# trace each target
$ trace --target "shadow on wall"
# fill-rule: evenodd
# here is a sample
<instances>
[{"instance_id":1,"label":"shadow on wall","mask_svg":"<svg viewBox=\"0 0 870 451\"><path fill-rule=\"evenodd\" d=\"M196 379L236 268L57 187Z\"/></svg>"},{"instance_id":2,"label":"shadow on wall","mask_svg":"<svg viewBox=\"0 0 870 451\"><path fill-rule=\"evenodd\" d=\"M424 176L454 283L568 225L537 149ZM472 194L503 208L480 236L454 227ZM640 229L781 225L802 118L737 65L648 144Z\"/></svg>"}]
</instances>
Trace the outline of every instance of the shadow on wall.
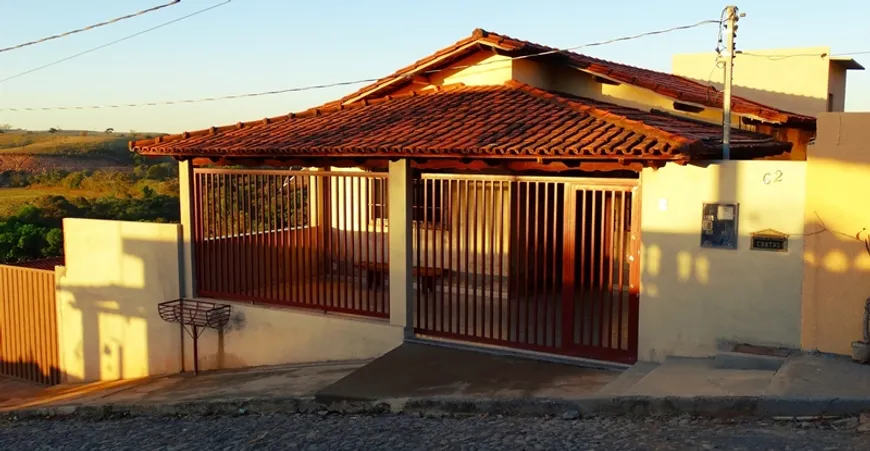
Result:
<instances>
[{"instance_id":1,"label":"shadow on wall","mask_svg":"<svg viewBox=\"0 0 870 451\"><path fill-rule=\"evenodd\" d=\"M641 360L660 361L668 356L705 357L713 355L727 343L738 342L794 348L800 347L801 327L801 292L803 241L805 162L768 161L729 161L702 167L667 166L657 171L645 170L643 174L642 222L641 299L639 346ZM707 204L736 204L736 249L702 247L703 207ZM750 234L770 229L789 235L787 252L750 250ZM778 171L783 174L779 182L764 183Z\"/></svg>"},{"instance_id":2,"label":"shadow on wall","mask_svg":"<svg viewBox=\"0 0 870 451\"><path fill-rule=\"evenodd\" d=\"M64 223L66 267L57 269L57 298L61 365L64 373L64 382L82 382L136 378L180 371L180 326L164 322L158 315L157 303L179 298L179 225L67 219Z\"/></svg>"},{"instance_id":3,"label":"shadow on wall","mask_svg":"<svg viewBox=\"0 0 870 451\"><path fill-rule=\"evenodd\" d=\"M820 113L827 111L828 101L827 97L817 97L772 91L736 85L732 87L734 95L755 101L762 104L776 107L786 111L813 116ZM720 92L724 92L724 87L723 82L713 82L708 83ZM721 71L717 74L722 77ZM704 82L707 80L700 80L699 81Z\"/></svg>"},{"instance_id":4,"label":"shadow on wall","mask_svg":"<svg viewBox=\"0 0 870 451\"><path fill-rule=\"evenodd\" d=\"M843 221L854 216L854 209L840 208L829 202L845 200L849 195L839 190L814 193L811 183L819 162L755 161L730 161L704 168L690 167L669 167L644 173L642 286L640 347L642 360L660 360L670 355L700 357L714 355L725 343L742 342L763 345L815 349L820 346L807 346L807 334L814 334L830 345L824 351L847 353L852 340L860 339L863 301L870 293L855 293L856 282L870 277L870 256L855 236L862 230L855 222ZM704 203L738 203L738 229L737 250L701 248L702 207ZM750 250L751 235L769 229L788 235L788 251ZM807 276L815 277L813 286L837 291L833 297L826 293L808 293ZM839 166L839 179L846 177L843 166ZM808 202L816 193L822 201ZM837 293L851 298L838 300Z\"/></svg>"},{"instance_id":5,"label":"shadow on wall","mask_svg":"<svg viewBox=\"0 0 870 451\"><path fill-rule=\"evenodd\" d=\"M808 349L848 355L851 351L851 342L863 339L864 301L870 298L870 234L866 227L854 233L831 229L820 215L817 220L807 223L808 234L805 258L803 346Z\"/></svg>"},{"instance_id":6,"label":"shadow on wall","mask_svg":"<svg viewBox=\"0 0 870 451\"><path fill-rule=\"evenodd\" d=\"M807 252L805 257L803 346L808 349L849 355L851 341L862 339L861 326L865 301L870 295L870 250L862 240L870 239L870 190L870 155L867 144L870 140L870 113L827 113L819 116L819 137L811 148L808 161L807 210Z\"/></svg>"},{"instance_id":7,"label":"shadow on wall","mask_svg":"<svg viewBox=\"0 0 870 451\"><path fill-rule=\"evenodd\" d=\"M857 282L870 280L870 254L853 235L830 229L820 221L806 223L806 230L826 244L814 247L800 244L811 237L789 236L789 253L749 250L750 236L741 233L738 239L739 250L709 249L685 244L700 242L700 234L643 233L643 273L641 321L659 332L641 334L641 348L651 348L650 354L641 359L656 361L669 355L699 357L712 355L725 344L738 342L848 354L851 342L862 338L863 303L870 293L854 293ZM805 271L810 278L823 279L828 292L820 293L803 293L803 297L814 295L827 301L802 304L802 275Z\"/></svg>"},{"instance_id":8,"label":"shadow on wall","mask_svg":"<svg viewBox=\"0 0 870 451\"><path fill-rule=\"evenodd\" d=\"M50 385L63 382L63 373L60 368L54 366L46 367L37 363L35 358L32 356L26 361L21 359L14 361L0 359L0 366L3 370L2 377L6 376L18 379L25 379Z\"/></svg>"}]
</instances>

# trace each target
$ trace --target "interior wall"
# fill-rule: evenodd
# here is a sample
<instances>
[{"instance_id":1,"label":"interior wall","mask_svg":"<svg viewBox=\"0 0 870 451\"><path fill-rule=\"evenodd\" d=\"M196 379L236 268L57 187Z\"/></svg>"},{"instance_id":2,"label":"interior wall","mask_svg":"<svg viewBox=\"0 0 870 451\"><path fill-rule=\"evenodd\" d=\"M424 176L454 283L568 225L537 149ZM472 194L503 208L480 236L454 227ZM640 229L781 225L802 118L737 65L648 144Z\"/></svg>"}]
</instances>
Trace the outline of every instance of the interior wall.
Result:
<instances>
[{"instance_id":1,"label":"interior wall","mask_svg":"<svg viewBox=\"0 0 870 451\"><path fill-rule=\"evenodd\" d=\"M422 189L427 193L437 185L440 195L429 194L431 200L444 207L436 221L431 221L433 213L427 213L426 222L434 222L434 226L413 224L412 246L423 250L420 259L423 266L436 266L456 272L476 272L480 274L491 274L507 267L509 259L509 237L511 233L511 191L509 182L492 182L451 180L426 181L427 187ZM331 258L342 261L383 261L384 251L388 252L386 236L389 232L389 220L384 225L379 218L371 217L372 191L367 191L353 181L353 189L350 182L333 181L331 208L332 233L336 243L357 243L353 253L346 249L334 252ZM369 253L358 242L369 242ZM427 201L425 205L429 211L433 206Z\"/></svg>"},{"instance_id":2,"label":"interior wall","mask_svg":"<svg viewBox=\"0 0 870 451\"><path fill-rule=\"evenodd\" d=\"M801 283L803 268L804 195L805 191L806 163L793 161L730 161L705 167L669 165L659 170L645 169L642 174L642 239L639 360L660 361L668 356L704 357L714 355L720 347L730 342L798 348L801 341ZM701 247L702 207L703 203L738 203L738 247L734 250ZM750 233L771 229L789 235L787 252L750 250Z\"/></svg>"},{"instance_id":3,"label":"interior wall","mask_svg":"<svg viewBox=\"0 0 870 451\"><path fill-rule=\"evenodd\" d=\"M509 183L471 182L453 180L444 182L442 193L447 203L444 221L432 227L415 225L412 243L414 249L422 249L421 260L426 266L439 265L456 273L499 274L507 274L506 270L509 260L509 239L512 226L510 221L511 199Z\"/></svg>"}]
</instances>

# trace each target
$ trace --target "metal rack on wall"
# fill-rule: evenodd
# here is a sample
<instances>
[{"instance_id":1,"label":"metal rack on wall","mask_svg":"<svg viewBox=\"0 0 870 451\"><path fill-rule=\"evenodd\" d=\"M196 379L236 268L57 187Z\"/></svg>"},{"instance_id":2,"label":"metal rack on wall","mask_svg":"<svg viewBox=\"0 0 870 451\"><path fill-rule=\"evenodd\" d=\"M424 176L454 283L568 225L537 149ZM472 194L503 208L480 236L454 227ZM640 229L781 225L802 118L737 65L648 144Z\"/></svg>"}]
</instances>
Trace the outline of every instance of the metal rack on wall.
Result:
<instances>
[{"instance_id":1,"label":"metal rack on wall","mask_svg":"<svg viewBox=\"0 0 870 451\"><path fill-rule=\"evenodd\" d=\"M158 304L158 311L161 318L168 322L179 323L193 340L193 371L195 376L198 372L198 339L207 328L220 330L228 324L230 318L231 306L209 302L183 299L178 299Z\"/></svg>"}]
</instances>

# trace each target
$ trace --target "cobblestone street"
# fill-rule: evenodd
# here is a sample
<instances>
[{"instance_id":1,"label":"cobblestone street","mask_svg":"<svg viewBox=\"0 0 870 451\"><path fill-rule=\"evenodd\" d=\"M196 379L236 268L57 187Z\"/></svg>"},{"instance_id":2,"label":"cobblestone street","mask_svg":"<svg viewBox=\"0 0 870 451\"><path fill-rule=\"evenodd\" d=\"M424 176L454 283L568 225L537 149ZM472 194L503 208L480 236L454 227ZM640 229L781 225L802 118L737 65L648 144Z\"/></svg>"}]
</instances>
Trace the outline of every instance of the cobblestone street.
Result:
<instances>
[{"instance_id":1,"label":"cobblestone street","mask_svg":"<svg viewBox=\"0 0 870 451\"><path fill-rule=\"evenodd\" d=\"M65 420L32 420L0 423L0 450L107 449L277 449L336 450L501 450L505 449L638 450L867 450L867 436L856 431L857 419L826 423L682 419L595 419L583 420L500 418L430 419L400 415L386 416L251 416L186 419L137 418L99 421Z\"/></svg>"}]
</instances>

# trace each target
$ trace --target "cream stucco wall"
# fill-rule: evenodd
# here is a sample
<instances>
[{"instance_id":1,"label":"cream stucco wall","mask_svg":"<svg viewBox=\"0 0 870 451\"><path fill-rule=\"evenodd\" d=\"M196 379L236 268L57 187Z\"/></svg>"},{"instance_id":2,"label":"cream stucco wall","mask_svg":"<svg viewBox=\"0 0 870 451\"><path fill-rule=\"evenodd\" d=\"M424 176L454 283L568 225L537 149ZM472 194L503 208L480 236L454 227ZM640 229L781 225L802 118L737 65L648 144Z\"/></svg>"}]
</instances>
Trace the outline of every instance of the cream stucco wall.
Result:
<instances>
[{"instance_id":1,"label":"cream stucco wall","mask_svg":"<svg viewBox=\"0 0 870 451\"><path fill-rule=\"evenodd\" d=\"M819 113L827 111L827 99L829 91L829 74L831 63L827 55L831 54L828 47L799 48L759 50L746 51L735 58L735 69L733 75L734 94L789 111L814 116ZM724 70L721 65L715 67L716 53L686 54L675 55L672 60L672 73L708 83L721 89L724 78ZM835 98L845 99L845 82L836 87L842 92L834 92Z\"/></svg>"},{"instance_id":2,"label":"cream stucco wall","mask_svg":"<svg viewBox=\"0 0 870 451\"><path fill-rule=\"evenodd\" d=\"M698 113L689 113L675 109L673 99L658 94L649 90L623 83L613 84L602 83L596 80L594 75L576 69L560 67L546 66L534 61L525 59L513 61L513 79L542 89L565 93L643 110L657 109L678 116L703 120L715 123L721 123L722 109L706 108ZM742 124L738 115L734 114L732 118L732 123L735 128L748 129L752 127Z\"/></svg>"},{"instance_id":3,"label":"cream stucco wall","mask_svg":"<svg viewBox=\"0 0 870 451\"><path fill-rule=\"evenodd\" d=\"M379 357L403 342L403 327L391 325L386 320L374 320L281 307L255 306L235 302L217 301L231 306L232 314L229 326L222 332L211 329L205 331L199 341L199 369L236 368L255 366L326 361L369 359ZM192 370L192 340L185 336L185 357L187 370Z\"/></svg>"},{"instance_id":4,"label":"cream stucco wall","mask_svg":"<svg viewBox=\"0 0 870 451\"><path fill-rule=\"evenodd\" d=\"M421 79L398 90L394 93L424 90L439 86L462 83L468 86L486 86L501 85L510 80L515 80L542 89L570 94L631 107L647 110L655 108L675 115L721 123L722 109L706 108L698 113L690 113L674 109L673 99L660 95L648 90L624 83L614 84L607 84L596 81L594 75L576 69L546 65L530 59L520 59L512 60L507 57L479 51L450 65L451 69L428 75L425 82ZM753 126L743 125L736 113L732 118L732 124L738 128L751 129Z\"/></svg>"},{"instance_id":5,"label":"cream stucco wall","mask_svg":"<svg viewBox=\"0 0 870 451\"><path fill-rule=\"evenodd\" d=\"M76 219L65 219L63 223L66 265L57 271L56 280L61 370L67 382L125 379L176 372L180 369L179 328L160 319L157 310L157 303L179 298L179 225Z\"/></svg>"},{"instance_id":6,"label":"cream stucco wall","mask_svg":"<svg viewBox=\"0 0 870 451\"><path fill-rule=\"evenodd\" d=\"M803 283L803 328L802 345L804 349L843 354L850 354L850 342L862 339L862 319L865 300L870 296L870 251L861 240L870 239L870 194L870 113L854 113L836 114L826 113L819 116L817 141L808 151L805 224L806 242L804 250L805 272Z\"/></svg>"},{"instance_id":7,"label":"cream stucco wall","mask_svg":"<svg viewBox=\"0 0 870 451\"><path fill-rule=\"evenodd\" d=\"M504 56L481 52L473 54L450 65L448 69L424 76L428 83L413 83L396 91L397 94L412 91L417 91L429 89L439 86L462 83L468 86L482 86L501 85L510 80L512 76L512 62L510 58Z\"/></svg>"},{"instance_id":8,"label":"cream stucco wall","mask_svg":"<svg viewBox=\"0 0 870 451\"><path fill-rule=\"evenodd\" d=\"M805 179L806 163L787 161L733 161L705 168L669 165L657 171L645 169L642 174L642 239L639 360L659 361L668 356L704 357L714 355L721 342L740 342L798 348L801 338L801 292ZM738 224L738 250L701 248L700 241L703 203L739 203ZM787 253L750 250L749 234L769 228L790 235ZM776 174L781 173L780 182L764 183L766 174Z\"/></svg>"},{"instance_id":9,"label":"cream stucco wall","mask_svg":"<svg viewBox=\"0 0 870 451\"><path fill-rule=\"evenodd\" d=\"M828 83L829 81L828 94L832 96L830 100L830 108L824 110L830 112L841 112L845 111L845 100L847 71L842 65L836 64L830 64Z\"/></svg>"}]
</instances>

